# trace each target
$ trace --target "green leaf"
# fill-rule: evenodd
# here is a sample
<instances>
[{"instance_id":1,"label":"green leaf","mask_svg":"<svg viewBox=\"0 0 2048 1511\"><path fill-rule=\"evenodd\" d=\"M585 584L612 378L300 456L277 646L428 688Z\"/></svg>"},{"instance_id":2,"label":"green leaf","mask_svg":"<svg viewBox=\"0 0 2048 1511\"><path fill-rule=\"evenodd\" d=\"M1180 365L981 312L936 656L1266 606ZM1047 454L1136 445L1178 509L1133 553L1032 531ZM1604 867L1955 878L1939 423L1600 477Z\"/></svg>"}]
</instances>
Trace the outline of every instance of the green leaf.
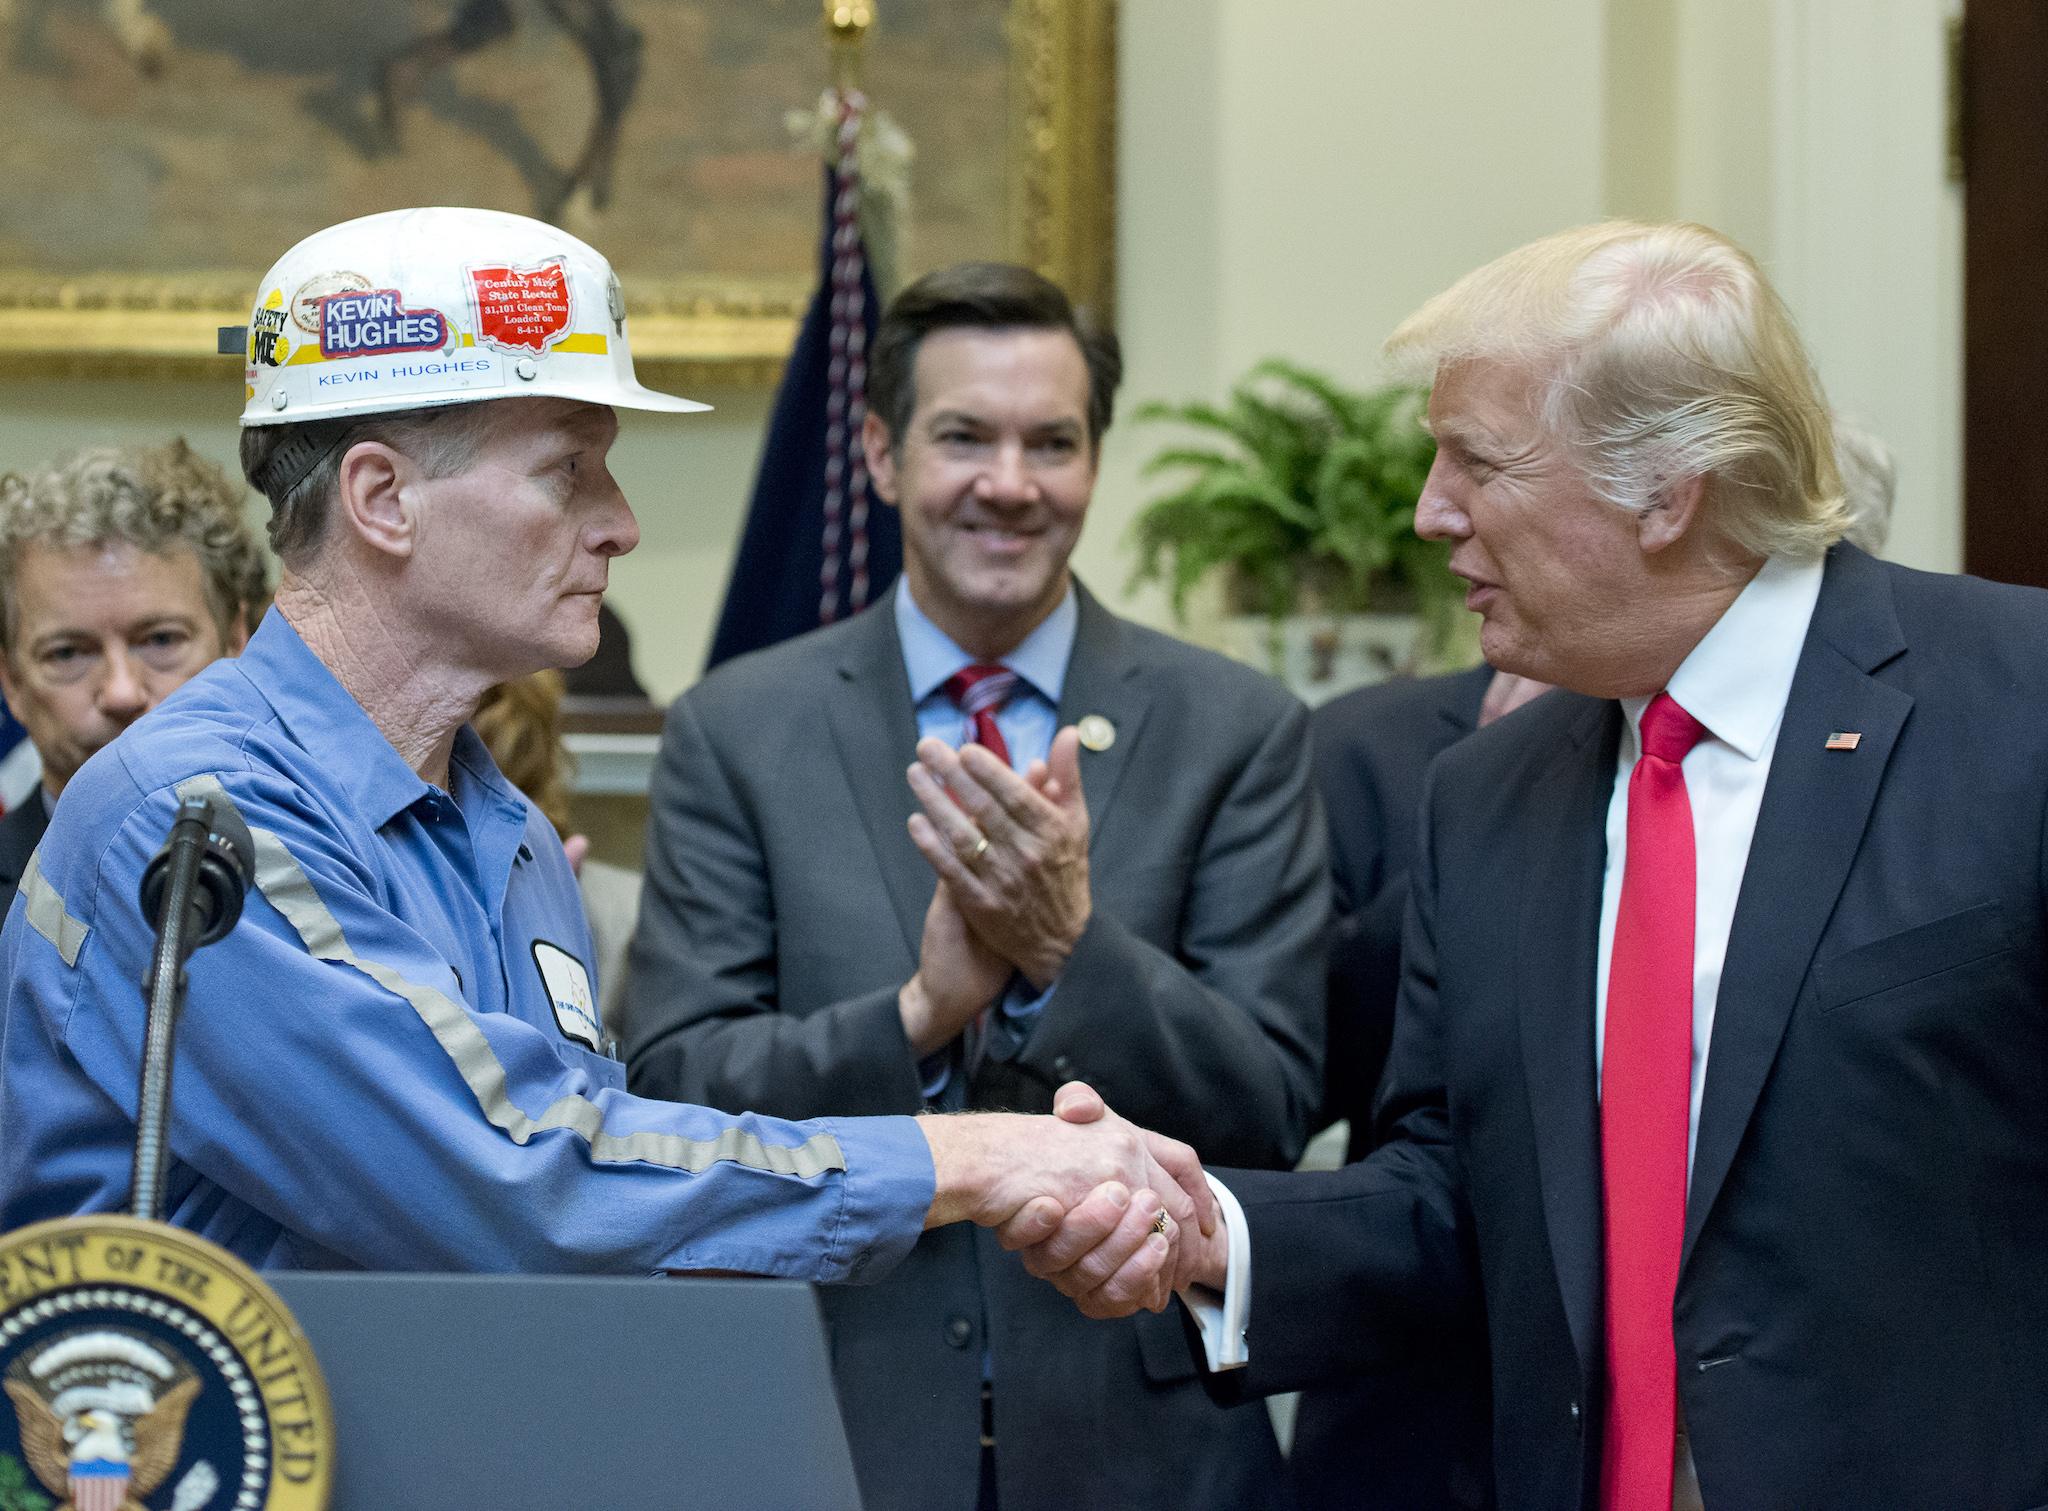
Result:
<instances>
[{"instance_id":1,"label":"green leaf","mask_svg":"<svg viewBox=\"0 0 2048 1511\"><path fill-rule=\"evenodd\" d=\"M1214 571L1234 575L1246 600L1277 617L1293 611L1306 582L1333 608L1360 608L1387 588L1403 589L1422 610L1459 600L1458 584L1446 571L1447 552L1413 537L1414 508L1434 457L1434 445L1420 423L1427 398L1423 389L1398 385L1358 392L1285 358L1273 357L1250 368L1221 405L1200 401L1146 403L1135 412L1140 421L1181 425L1216 444L1178 443L1163 446L1143 463L1142 476L1171 478L1174 486L1142 507L1130 530L1137 558L1130 582L1162 582L1180 614L1192 589Z\"/></svg>"},{"instance_id":2,"label":"green leaf","mask_svg":"<svg viewBox=\"0 0 2048 1511\"><path fill-rule=\"evenodd\" d=\"M0 1511L50 1511L53 1501L31 1484L24 1465L12 1455L0 1454Z\"/></svg>"}]
</instances>

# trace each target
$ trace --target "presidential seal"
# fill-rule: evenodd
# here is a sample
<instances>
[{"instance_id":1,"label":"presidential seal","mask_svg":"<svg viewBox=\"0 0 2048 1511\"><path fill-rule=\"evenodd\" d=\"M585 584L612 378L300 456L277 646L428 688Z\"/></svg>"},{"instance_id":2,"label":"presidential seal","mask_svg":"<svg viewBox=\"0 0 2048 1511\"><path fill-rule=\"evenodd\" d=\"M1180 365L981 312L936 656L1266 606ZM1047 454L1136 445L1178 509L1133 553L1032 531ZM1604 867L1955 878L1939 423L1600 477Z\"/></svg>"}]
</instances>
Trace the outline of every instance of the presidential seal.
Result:
<instances>
[{"instance_id":1,"label":"presidential seal","mask_svg":"<svg viewBox=\"0 0 2048 1511\"><path fill-rule=\"evenodd\" d=\"M0 1238L0 1511L325 1511L332 1472L333 1432L325 1390L309 1345L276 1295L241 1261L179 1229L118 1215L42 1222Z\"/></svg>"}]
</instances>

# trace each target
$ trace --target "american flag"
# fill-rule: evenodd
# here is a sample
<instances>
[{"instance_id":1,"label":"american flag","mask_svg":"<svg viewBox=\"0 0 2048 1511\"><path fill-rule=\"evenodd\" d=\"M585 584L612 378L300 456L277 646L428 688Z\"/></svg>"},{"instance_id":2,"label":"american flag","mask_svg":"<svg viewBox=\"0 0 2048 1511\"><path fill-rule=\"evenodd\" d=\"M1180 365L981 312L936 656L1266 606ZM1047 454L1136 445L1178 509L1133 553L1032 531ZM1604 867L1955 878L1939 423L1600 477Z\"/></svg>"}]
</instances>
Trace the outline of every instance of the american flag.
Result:
<instances>
[{"instance_id":1,"label":"american flag","mask_svg":"<svg viewBox=\"0 0 2048 1511\"><path fill-rule=\"evenodd\" d=\"M865 408L866 353L881 311L860 224L861 182L855 143L866 101L855 92L840 94L837 155L824 168L825 196L818 285L780 383L754 489L706 668L854 614L883 596L901 570L901 540L896 512L873 497L859 437Z\"/></svg>"}]
</instances>

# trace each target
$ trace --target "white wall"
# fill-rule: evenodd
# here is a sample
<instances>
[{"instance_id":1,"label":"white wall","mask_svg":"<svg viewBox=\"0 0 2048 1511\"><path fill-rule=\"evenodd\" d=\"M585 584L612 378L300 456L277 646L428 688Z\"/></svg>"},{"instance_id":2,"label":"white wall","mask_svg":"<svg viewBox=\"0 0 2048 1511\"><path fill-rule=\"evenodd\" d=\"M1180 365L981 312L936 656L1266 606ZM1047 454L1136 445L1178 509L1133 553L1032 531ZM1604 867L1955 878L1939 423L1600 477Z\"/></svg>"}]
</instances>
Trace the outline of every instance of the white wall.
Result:
<instances>
[{"instance_id":1,"label":"white wall","mask_svg":"<svg viewBox=\"0 0 2048 1511\"><path fill-rule=\"evenodd\" d=\"M1696 219L1724 231L1757 256L1795 316L1830 400L1889 444L1899 465L1898 499L1887 556L1935 570L1957 570L1961 559L1961 190L1944 178L1944 21L1960 0L1609 0L1609 214Z\"/></svg>"},{"instance_id":2,"label":"white wall","mask_svg":"<svg viewBox=\"0 0 2048 1511\"><path fill-rule=\"evenodd\" d=\"M1119 299L1128 368L1124 411L1147 398L1216 397L1257 358L1282 352L1361 384L1377 378L1379 344L1398 318L1463 271L1527 238L1606 213L1689 215L1721 226L1753 249L1783 284L1836 402L1867 417L1901 455L1903 487L1893 555L1930 566L1954 566L1959 554L1960 227L1955 192L1939 180L1939 0L1180 0L1123 0L1120 23ZM719 412L689 419L627 417L616 466L644 524L642 550L615 564L616 601L636 630L636 665L658 699L684 688L701 667L752 476L768 394L703 392ZM0 383L0 466L22 465L93 439L148 441L178 431L232 468L234 386ZM1112 431L1078 569L1109 600L1154 623L1166 617L1158 594L1126 595L1128 522L1146 494L1137 465L1165 437L1124 423Z\"/></svg>"},{"instance_id":3,"label":"white wall","mask_svg":"<svg viewBox=\"0 0 2048 1511\"><path fill-rule=\"evenodd\" d=\"M1503 0L1284 0L1123 0L1120 31L1119 322L1128 364L1123 409L1152 398L1216 398L1257 359L1282 353L1361 385L1379 381L1381 342L1401 316L1470 267L1531 237L1601 213L1603 12L1600 0L1552 0L1540 7ZM1130 569L1125 535L1146 493L1137 466L1166 436L1127 424L1112 432L1078 570L1114 599ZM1164 620L1158 595L1121 600L1136 617Z\"/></svg>"},{"instance_id":4,"label":"white wall","mask_svg":"<svg viewBox=\"0 0 2048 1511\"><path fill-rule=\"evenodd\" d=\"M1962 420L1962 188L1946 180L1944 24L1960 0L1778 0L1770 42L1779 118L1770 152L1775 165L1773 274L1799 321L1833 404L1861 420L1893 449L1899 468L1898 497L1887 557L1935 570L1958 570L1961 564Z\"/></svg>"}]
</instances>

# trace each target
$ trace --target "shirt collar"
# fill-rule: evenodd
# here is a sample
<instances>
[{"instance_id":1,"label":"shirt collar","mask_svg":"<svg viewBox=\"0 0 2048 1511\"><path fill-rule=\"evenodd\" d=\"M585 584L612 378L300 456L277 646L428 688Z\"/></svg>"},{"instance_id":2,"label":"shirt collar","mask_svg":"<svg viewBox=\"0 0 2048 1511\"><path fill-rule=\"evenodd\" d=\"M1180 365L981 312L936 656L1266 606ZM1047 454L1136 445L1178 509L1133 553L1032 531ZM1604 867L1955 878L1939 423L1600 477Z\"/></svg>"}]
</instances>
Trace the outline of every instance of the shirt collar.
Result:
<instances>
[{"instance_id":1,"label":"shirt collar","mask_svg":"<svg viewBox=\"0 0 2048 1511\"><path fill-rule=\"evenodd\" d=\"M1664 690L1715 737L1753 762L1764 755L1784 709L1822 584L1824 561L1799 562L1772 556L1676 670ZM1623 699L1623 706L1633 735L1649 697Z\"/></svg>"},{"instance_id":2,"label":"shirt collar","mask_svg":"<svg viewBox=\"0 0 2048 1511\"><path fill-rule=\"evenodd\" d=\"M910 593L907 578L899 577L893 604L896 625L913 702L919 705L959 669L976 662L923 612ZM1071 580L1061 601L1001 663L1057 708L1078 630L1078 598Z\"/></svg>"},{"instance_id":3,"label":"shirt collar","mask_svg":"<svg viewBox=\"0 0 2048 1511\"><path fill-rule=\"evenodd\" d=\"M275 607L269 609L235 664L251 676L294 739L344 788L354 806L381 826L432 791L360 705ZM513 800L512 793L480 740L465 726L457 735L451 765L502 800Z\"/></svg>"}]
</instances>

